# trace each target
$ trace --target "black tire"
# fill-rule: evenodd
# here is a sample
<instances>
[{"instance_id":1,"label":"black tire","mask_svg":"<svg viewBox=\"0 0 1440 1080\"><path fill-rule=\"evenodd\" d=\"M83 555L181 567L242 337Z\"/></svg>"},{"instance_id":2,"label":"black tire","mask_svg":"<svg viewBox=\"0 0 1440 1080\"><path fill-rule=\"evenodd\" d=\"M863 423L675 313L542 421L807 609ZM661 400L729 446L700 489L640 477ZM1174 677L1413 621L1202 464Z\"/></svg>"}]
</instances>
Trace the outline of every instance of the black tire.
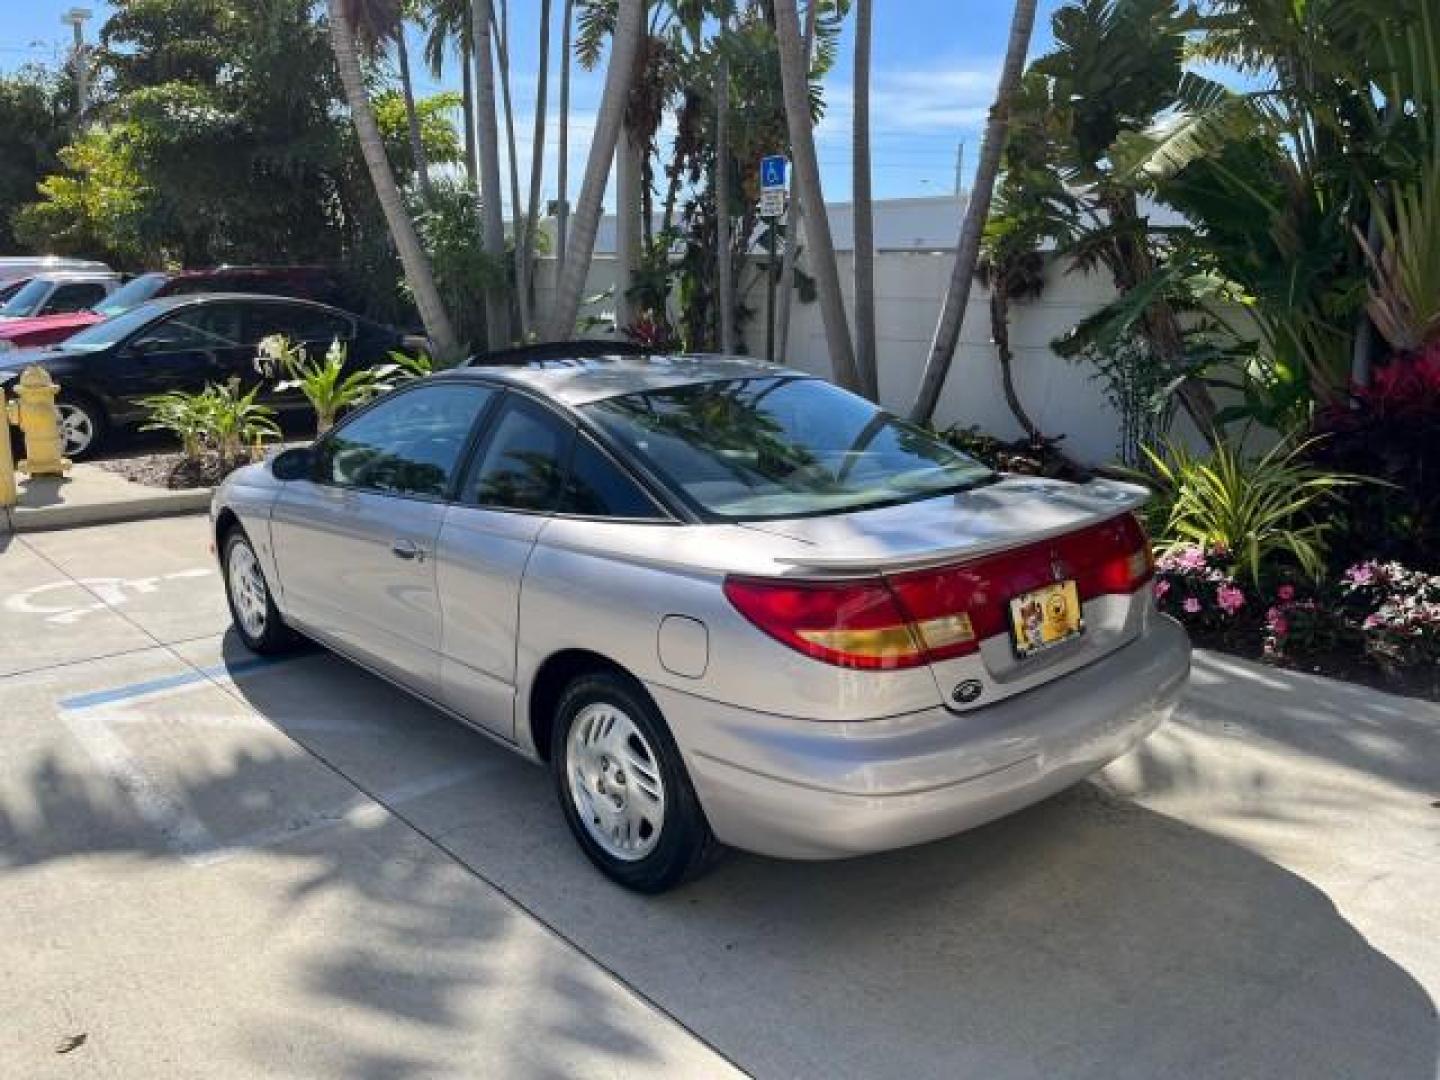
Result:
<instances>
[{"instance_id":1,"label":"black tire","mask_svg":"<svg viewBox=\"0 0 1440 1080\"><path fill-rule=\"evenodd\" d=\"M564 690L552 724L551 769L561 807L573 836L590 861L609 878L628 889L647 894L662 893L701 873L720 850L692 787L682 757L656 705L634 681L616 673L598 672L578 677ZM663 786L665 809L657 838L647 855L635 859L618 858L600 845L584 822L571 787L570 733L580 715L593 705L616 707L638 728L654 757Z\"/></svg>"},{"instance_id":2,"label":"black tire","mask_svg":"<svg viewBox=\"0 0 1440 1080\"><path fill-rule=\"evenodd\" d=\"M95 400L84 394L61 392L56 399L56 408L64 414L83 416L85 429L89 431L89 439L82 448L74 449L65 445L64 425L62 422L62 451L65 456L77 461L92 457L104 443L109 434L109 419L104 409Z\"/></svg>"},{"instance_id":3,"label":"black tire","mask_svg":"<svg viewBox=\"0 0 1440 1080\"><path fill-rule=\"evenodd\" d=\"M227 532L222 541L221 550L221 564L227 602L232 616L232 623L237 634L248 649L260 655L274 655L290 651L297 645L299 638L285 623L276 606L257 555L243 529L237 525ZM243 547L254 562L264 607L263 623L257 634L252 626L247 627L247 621L237 601L236 584L232 582L232 558L237 549Z\"/></svg>"}]
</instances>

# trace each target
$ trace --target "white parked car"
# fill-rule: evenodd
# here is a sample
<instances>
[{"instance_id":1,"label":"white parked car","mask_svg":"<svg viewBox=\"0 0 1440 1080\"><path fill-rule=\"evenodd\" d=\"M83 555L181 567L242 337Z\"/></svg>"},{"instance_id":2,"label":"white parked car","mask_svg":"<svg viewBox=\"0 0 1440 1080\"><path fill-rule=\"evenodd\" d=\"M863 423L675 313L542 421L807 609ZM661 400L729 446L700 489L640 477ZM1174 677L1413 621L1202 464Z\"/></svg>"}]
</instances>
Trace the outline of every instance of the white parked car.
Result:
<instances>
[{"instance_id":1,"label":"white parked car","mask_svg":"<svg viewBox=\"0 0 1440 1080\"><path fill-rule=\"evenodd\" d=\"M0 319L21 319L74 313L91 309L117 290L121 284L121 274L107 271L48 271L28 278L0 304Z\"/></svg>"},{"instance_id":2,"label":"white parked car","mask_svg":"<svg viewBox=\"0 0 1440 1080\"><path fill-rule=\"evenodd\" d=\"M103 262L56 256L2 256L0 260L0 285L18 278L29 278L38 274L63 271L82 272L108 272L111 268Z\"/></svg>"}]
</instances>

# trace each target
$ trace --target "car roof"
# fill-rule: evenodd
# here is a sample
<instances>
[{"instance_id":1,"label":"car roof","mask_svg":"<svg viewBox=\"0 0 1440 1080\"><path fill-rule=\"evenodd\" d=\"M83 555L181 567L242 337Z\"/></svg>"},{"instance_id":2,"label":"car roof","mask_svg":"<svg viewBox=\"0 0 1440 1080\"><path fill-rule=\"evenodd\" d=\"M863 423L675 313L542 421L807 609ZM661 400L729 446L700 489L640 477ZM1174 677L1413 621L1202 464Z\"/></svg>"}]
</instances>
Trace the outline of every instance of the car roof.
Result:
<instances>
[{"instance_id":1,"label":"car roof","mask_svg":"<svg viewBox=\"0 0 1440 1080\"><path fill-rule=\"evenodd\" d=\"M572 406L624 395L718 381L784 376L809 378L809 374L746 358L705 354L617 355L546 359L511 365L478 365L445 371L440 377L463 379L477 377L519 385Z\"/></svg>"},{"instance_id":2,"label":"car roof","mask_svg":"<svg viewBox=\"0 0 1440 1080\"><path fill-rule=\"evenodd\" d=\"M280 302L294 305L321 308L354 318L359 318L338 308L318 301L290 296L261 293L215 291L211 292L181 293L154 297L143 304L156 310L164 310L194 304L205 304L224 301L263 302Z\"/></svg>"},{"instance_id":3,"label":"car roof","mask_svg":"<svg viewBox=\"0 0 1440 1080\"><path fill-rule=\"evenodd\" d=\"M120 276L119 272L96 270L55 270L34 274L29 280L42 280L54 282L80 282L117 280Z\"/></svg>"}]
</instances>

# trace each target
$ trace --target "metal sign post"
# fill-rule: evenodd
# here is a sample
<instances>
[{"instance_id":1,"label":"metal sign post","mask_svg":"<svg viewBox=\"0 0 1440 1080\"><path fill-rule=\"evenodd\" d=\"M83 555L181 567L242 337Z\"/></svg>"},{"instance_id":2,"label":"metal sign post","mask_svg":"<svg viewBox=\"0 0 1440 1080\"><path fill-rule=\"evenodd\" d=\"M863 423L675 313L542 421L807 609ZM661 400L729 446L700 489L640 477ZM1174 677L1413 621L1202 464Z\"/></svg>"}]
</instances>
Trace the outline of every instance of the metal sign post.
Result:
<instances>
[{"instance_id":1,"label":"metal sign post","mask_svg":"<svg viewBox=\"0 0 1440 1080\"><path fill-rule=\"evenodd\" d=\"M767 304L766 347L765 354L767 363L775 363L775 326L777 282L777 248L779 220L785 212L786 202L788 160L782 155L768 155L760 159L760 193L759 216L768 222Z\"/></svg>"}]
</instances>

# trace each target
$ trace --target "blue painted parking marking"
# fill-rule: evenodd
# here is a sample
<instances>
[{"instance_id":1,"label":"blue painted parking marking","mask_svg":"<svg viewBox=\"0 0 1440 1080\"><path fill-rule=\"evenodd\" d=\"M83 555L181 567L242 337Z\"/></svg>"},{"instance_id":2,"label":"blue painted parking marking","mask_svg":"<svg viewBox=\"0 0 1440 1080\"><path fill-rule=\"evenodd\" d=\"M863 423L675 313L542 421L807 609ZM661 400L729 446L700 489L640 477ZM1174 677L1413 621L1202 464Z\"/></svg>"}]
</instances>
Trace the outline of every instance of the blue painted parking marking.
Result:
<instances>
[{"instance_id":1,"label":"blue painted parking marking","mask_svg":"<svg viewBox=\"0 0 1440 1080\"><path fill-rule=\"evenodd\" d=\"M213 678L238 675L292 661L298 657L253 658L196 669L174 675L132 683L113 688L85 693L62 699L58 703L61 708L72 710L84 709L122 701L160 691L207 681Z\"/></svg>"}]
</instances>

